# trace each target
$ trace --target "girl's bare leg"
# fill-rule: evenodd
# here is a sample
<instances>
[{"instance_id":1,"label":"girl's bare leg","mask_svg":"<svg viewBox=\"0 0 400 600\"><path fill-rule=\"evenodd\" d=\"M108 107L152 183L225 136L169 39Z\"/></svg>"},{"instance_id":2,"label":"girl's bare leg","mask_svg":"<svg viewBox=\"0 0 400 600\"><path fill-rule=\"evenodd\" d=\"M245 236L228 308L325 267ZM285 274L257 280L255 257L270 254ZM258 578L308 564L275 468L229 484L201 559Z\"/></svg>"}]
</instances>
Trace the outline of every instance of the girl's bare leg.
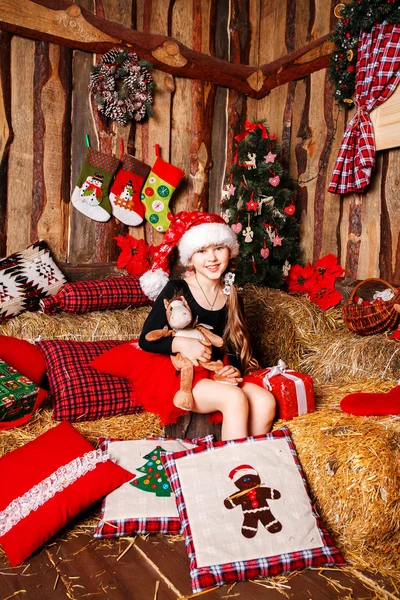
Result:
<instances>
[{"instance_id":1,"label":"girl's bare leg","mask_svg":"<svg viewBox=\"0 0 400 600\"><path fill-rule=\"evenodd\" d=\"M276 402L272 393L265 389L253 383L244 383L242 388L248 400L249 408L249 416L248 425L249 435L261 435L270 431L274 420L276 409Z\"/></svg>"},{"instance_id":2,"label":"girl's bare leg","mask_svg":"<svg viewBox=\"0 0 400 600\"><path fill-rule=\"evenodd\" d=\"M236 439L248 436L248 424L249 406L247 397L241 388L231 385L219 383L209 379L204 379L199 382L193 390L194 403L193 408L193 412L204 413L210 413L218 410L222 412L223 418L221 435L223 440Z\"/></svg>"}]
</instances>

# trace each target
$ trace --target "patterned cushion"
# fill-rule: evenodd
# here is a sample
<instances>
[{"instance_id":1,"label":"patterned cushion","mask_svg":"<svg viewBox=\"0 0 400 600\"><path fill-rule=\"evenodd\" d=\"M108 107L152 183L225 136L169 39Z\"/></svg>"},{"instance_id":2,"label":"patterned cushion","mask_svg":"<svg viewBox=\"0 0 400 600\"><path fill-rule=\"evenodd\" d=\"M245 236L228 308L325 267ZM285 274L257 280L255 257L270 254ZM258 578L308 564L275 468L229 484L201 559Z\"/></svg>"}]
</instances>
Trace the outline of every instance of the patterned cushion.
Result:
<instances>
[{"instance_id":1,"label":"patterned cushion","mask_svg":"<svg viewBox=\"0 0 400 600\"><path fill-rule=\"evenodd\" d=\"M2 457L0 461L0 480L8 484L0 486L0 542L12 566L18 565L78 514L107 493L131 479L132 474L112 462L106 453L94 449L89 442L68 423L61 423L41 435L32 441Z\"/></svg>"},{"instance_id":2,"label":"patterned cushion","mask_svg":"<svg viewBox=\"0 0 400 600\"><path fill-rule=\"evenodd\" d=\"M38 310L40 298L57 293L61 286L67 281L51 257L47 244L40 239L22 252L12 254L6 258L0 260L0 322L27 310L32 311Z\"/></svg>"},{"instance_id":3,"label":"patterned cushion","mask_svg":"<svg viewBox=\"0 0 400 600\"><path fill-rule=\"evenodd\" d=\"M131 480L107 496L103 502L101 516L94 537L103 538L130 536L134 534L151 534L155 533L176 534L181 531L181 524L175 502L175 498L168 481L159 456L162 451L175 452L192 448L212 442L213 436L209 435L202 438L187 440L183 440L167 438L151 438L139 440L121 440L99 439L99 446L102 450L108 452L112 460L133 474Z\"/></svg>"},{"instance_id":4,"label":"patterned cushion","mask_svg":"<svg viewBox=\"0 0 400 600\"><path fill-rule=\"evenodd\" d=\"M88 421L119 414L130 414L143 410L137 404L135 394L131 384L125 379L101 373L88 365L93 359L122 342L118 341L79 342L62 340L38 341L37 346L42 350L45 356L51 396L54 404L53 415L54 420L81 421Z\"/></svg>"},{"instance_id":5,"label":"patterned cushion","mask_svg":"<svg viewBox=\"0 0 400 600\"><path fill-rule=\"evenodd\" d=\"M162 460L175 495L189 557L193 592L197 593L215 586L307 568L343 565L344 560L337 549L310 501L305 478L288 427L263 436L215 443L204 448L197 448L179 453L163 455Z\"/></svg>"},{"instance_id":6,"label":"patterned cushion","mask_svg":"<svg viewBox=\"0 0 400 600\"><path fill-rule=\"evenodd\" d=\"M55 295L50 297L44 298L40 301L40 311L46 314L53 314L59 310L76 313L83 313L92 311L122 309L132 307L137 307L150 304L149 300L142 290L137 277L125 276L107 278L103 280L91 280L69 283L65 284L59 292Z\"/></svg>"}]
</instances>

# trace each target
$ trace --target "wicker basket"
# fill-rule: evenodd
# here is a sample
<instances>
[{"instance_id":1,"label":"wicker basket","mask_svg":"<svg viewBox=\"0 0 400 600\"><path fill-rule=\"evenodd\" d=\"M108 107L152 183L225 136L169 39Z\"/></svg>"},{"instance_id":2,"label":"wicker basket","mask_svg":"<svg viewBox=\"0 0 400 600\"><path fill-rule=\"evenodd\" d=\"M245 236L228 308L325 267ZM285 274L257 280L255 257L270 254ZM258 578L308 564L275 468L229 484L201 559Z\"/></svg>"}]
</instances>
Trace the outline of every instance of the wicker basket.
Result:
<instances>
[{"instance_id":1,"label":"wicker basket","mask_svg":"<svg viewBox=\"0 0 400 600\"><path fill-rule=\"evenodd\" d=\"M344 322L348 329L360 335L366 336L393 329L399 316L399 314L393 306L399 302L400 296L398 290L388 283L381 279L377 278L371 278L360 282L353 290L342 310L342 317ZM353 301L355 295L357 291L361 286L370 281L380 282L393 291L395 295L391 300L367 305L359 305Z\"/></svg>"}]
</instances>

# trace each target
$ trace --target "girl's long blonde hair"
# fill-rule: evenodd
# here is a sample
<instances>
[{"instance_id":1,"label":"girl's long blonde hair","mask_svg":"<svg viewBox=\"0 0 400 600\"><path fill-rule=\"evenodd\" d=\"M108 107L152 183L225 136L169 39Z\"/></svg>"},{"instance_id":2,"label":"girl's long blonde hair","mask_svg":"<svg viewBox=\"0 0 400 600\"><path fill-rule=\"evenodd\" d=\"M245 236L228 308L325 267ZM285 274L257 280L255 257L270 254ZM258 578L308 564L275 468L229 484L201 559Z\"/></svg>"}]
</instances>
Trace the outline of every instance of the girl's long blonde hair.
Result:
<instances>
[{"instance_id":1,"label":"girl's long blonde hair","mask_svg":"<svg viewBox=\"0 0 400 600\"><path fill-rule=\"evenodd\" d=\"M254 358L250 343L250 337L248 329L244 319L242 308L240 304L236 286L232 284L230 287L230 293L227 297L227 305L228 311L227 320L223 336L225 348L234 352L238 357L244 374L260 368L258 361Z\"/></svg>"}]
</instances>

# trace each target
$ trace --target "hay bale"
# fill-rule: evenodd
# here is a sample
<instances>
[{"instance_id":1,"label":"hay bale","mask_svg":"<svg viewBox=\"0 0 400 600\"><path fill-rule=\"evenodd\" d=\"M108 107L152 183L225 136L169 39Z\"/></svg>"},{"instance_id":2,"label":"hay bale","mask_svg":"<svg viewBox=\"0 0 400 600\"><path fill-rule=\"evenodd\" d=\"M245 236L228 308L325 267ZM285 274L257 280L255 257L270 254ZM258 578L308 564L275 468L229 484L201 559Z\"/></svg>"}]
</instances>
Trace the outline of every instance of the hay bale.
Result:
<instances>
[{"instance_id":1,"label":"hay bale","mask_svg":"<svg viewBox=\"0 0 400 600\"><path fill-rule=\"evenodd\" d=\"M339 384L335 382L331 382L324 384L318 384L314 386L315 398L315 405L317 410L322 409L328 409L341 411L340 406L340 402L343 397L351 393L358 392L375 392L385 393L389 391L397 382L383 379L378 377L367 379L363 381L356 381L343 384ZM389 417L389 418L394 427L398 419L400 423L400 416L398 417ZM380 422L387 417L374 417L371 419Z\"/></svg>"},{"instance_id":2,"label":"hay bale","mask_svg":"<svg viewBox=\"0 0 400 600\"><path fill-rule=\"evenodd\" d=\"M332 532L346 559L355 566L377 568L388 573L395 572L399 561L400 533L400 430L369 418L355 417L336 411L321 409L314 413L293 419L288 423L317 508L328 529ZM283 425L282 421L275 426Z\"/></svg>"},{"instance_id":3,"label":"hay bale","mask_svg":"<svg viewBox=\"0 0 400 600\"><path fill-rule=\"evenodd\" d=\"M304 297L291 295L276 289L247 285L242 292L245 308L246 319L252 338L255 353L261 364L266 366L276 364L279 359L284 360L291 368L298 369L301 358L308 346L310 338L319 333L332 331L336 327L335 318L331 318L330 313L325 313L317 306Z\"/></svg>"},{"instance_id":4,"label":"hay bale","mask_svg":"<svg viewBox=\"0 0 400 600\"><path fill-rule=\"evenodd\" d=\"M365 337L359 336L345 329L337 329L333 331L321 332L309 338L307 347L299 362L299 370L312 375L316 383L326 383L334 380L336 382L362 381L368 378L379 377L385 380L397 381L400 377L400 345L398 341L388 339L385 333Z\"/></svg>"},{"instance_id":5,"label":"hay bale","mask_svg":"<svg viewBox=\"0 0 400 600\"><path fill-rule=\"evenodd\" d=\"M155 436L163 436L163 431L159 417L150 413L142 413L104 418L94 421L76 423L72 425L90 442L95 446L99 437L122 439L140 439ZM0 456L12 451L35 439L58 424L52 418L52 412L50 407L46 406L38 410L32 419L24 425L17 428L6 430L0 432Z\"/></svg>"},{"instance_id":6,"label":"hay bale","mask_svg":"<svg viewBox=\"0 0 400 600\"><path fill-rule=\"evenodd\" d=\"M390 382L397 381L400 377L400 343L395 340L389 340L386 333L363 337L349 331L344 324L340 308L330 309L324 313L319 307L302 296L291 295L278 290L247 285L243 290L246 318L252 338L255 353L263 366L276 364L281 357L290 367L312 375L316 384L324 384L332 381L346 383L379 377Z\"/></svg>"},{"instance_id":7,"label":"hay bale","mask_svg":"<svg viewBox=\"0 0 400 600\"><path fill-rule=\"evenodd\" d=\"M151 309L150 307L141 307L139 308L91 312L83 314L77 314L62 312L52 315L47 315L35 312L25 312L0 324L0 334L22 338L32 342L39 339L57 339L83 341L108 340L126 340L139 336L144 323Z\"/></svg>"}]
</instances>

